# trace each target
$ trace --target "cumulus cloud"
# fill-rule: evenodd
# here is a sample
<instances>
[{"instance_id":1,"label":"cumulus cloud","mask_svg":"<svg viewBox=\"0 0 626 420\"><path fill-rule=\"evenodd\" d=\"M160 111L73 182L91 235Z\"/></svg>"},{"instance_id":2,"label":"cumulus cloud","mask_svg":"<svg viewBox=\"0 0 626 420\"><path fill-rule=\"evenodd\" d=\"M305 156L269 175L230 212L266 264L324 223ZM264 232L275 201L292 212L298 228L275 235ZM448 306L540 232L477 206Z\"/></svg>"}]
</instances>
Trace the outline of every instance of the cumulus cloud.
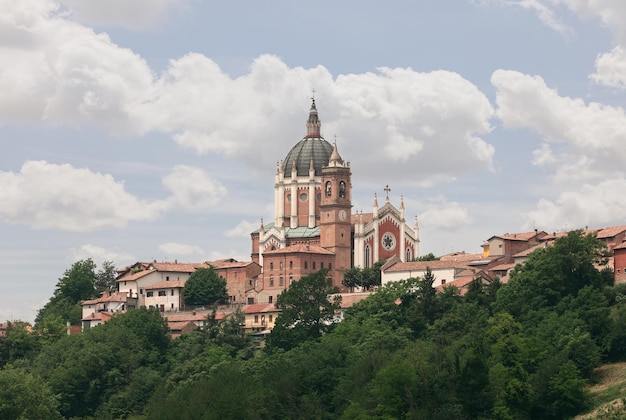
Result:
<instances>
[{"instance_id":1,"label":"cumulus cloud","mask_svg":"<svg viewBox=\"0 0 626 420\"><path fill-rule=\"evenodd\" d=\"M579 190L561 192L556 200L543 199L538 202L535 209L526 214L526 229L535 226L547 231L568 230L590 226L608 226L618 224L623 224L623 209L626 205L626 195L620 193L626 189L626 182L624 178L603 181L597 184L583 184Z\"/></svg>"},{"instance_id":2,"label":"cumulus cloud","mask_svg":"<svg viewBox=\"0 0 626 420\"><path fill-rule=\"evenodd\" d=\"M171 191L172 195L167 201L168 207L175 211L199 211L211 209L227 194L226 188L218 181L214 179L201 169L185 165L177 165L170 174L165 177L163 181L164 185Z\"/></svg>"},{"instance_id":3,"label":"cumulus cloud","mask_svg":"<svg viewBox=\"0 0 626 420\"><path fill-rule=\"evenodd\" d=\"M85 168L76 168L68 164L54 164L43 161L27 161L18 173L0 171L0 201L4 203L0 208L0 219L10 223L19 223L42 229L56 229L79 232L84 232L108 228L121 228L132 222L153 221L166 211L199 212L214 208L226 194L226 189L200 169L183 165L176 166L162 181L171 192L170 196L160 200L143 200L127 192L123 182L115 180L112 175L95 172Z\"/></svg>"},{"instance_id":4,"label":"cumulus cloud","mask_svg":"<svg viewBox=\"0 0 626 420\"><path fill-rule=\"evenodd\" d=\"M251 232L255 231L255 230L259 229L260 225L259 223L252 223L245 220L242 220L238 225L231 229L223 233L227 237L244 237L249 238Z\"/></svg>"},{"instance_id":5,"label":"cumulus cloud","mask_svg":"<svg viewBox=\"0 0 626 420\"><path fill-rule=\"evenodd\" d=\"M448 201L440 197L435 199L428 206L425 211L422 211L419 218L420 225L429 230L442 229L453 230L471 223L472 219L468 210L456 202Z\"/></svg>"},{"instance_id":6,"label":"cumulus cloud","mask_svg":"<svg viewBox=\"0 0 626 420\"><path fill-rule=\"evenodd\" d=\"M198 153L210 153L241 161L254 170L265 171L274 166L278 154L283 153L304 136L308 97L315 86L324 136L331 142L335 134L341 151L365 177L376 178L369 167L394 166L393 178L399 183L428 185L455 178L468 172L491 170L495 148L480 137L490 132L493 109L485 95L473 84L456 73L446 71L418 72L408 68L381 68L369 73L332 75L323 65L312 68L289 67L277 56L263 55L253 61L247 74L234 78L223 72L214 61L200 54L189 54L172 60L162 75L155 75L142 57L113 43L108 36L70 20L52 0L29 0L16 3L0 0L0 10L5 17L0 24L1 41L0 60L13 63L0 69L0 122L18 120L39 123L72 125L93 124L119 135L137 135L153 132L168 133L177 143ZM97 11L97 2L81 2L83 8ZM118 1L107 7L116 10Z\"/></svg>"},{"instance_id":7,"label":"cumulus cloud","mask_svg":"<svg viewBox=\"0 0 626 420\"><path fill-rule=\"evenodd\" d=\"M136 260L135 256L113 249L107 249L91 244L84 244L77 248L70 249L69 254L69 259L72 261L76 261L90 258L95 262L97 266L101 266L104 261L112 261L115 265L119 267L125 264L129 264Z\"/></svg>"},{"instance_id":8,"label":"cumulus cloud","mask_svg":"<svg viewBox=\"0 0 626 420\"><path fill-rule=\"evenodd\" d=\"M197 246L188 244L173 242L169 242L160 244L158 248L161 253L167 256L184 257L192 256L196 256L200 255L204 253L203 249Z\"/></svg>"},{"instance_id":9,"label":"cumulus cloud","mask_svg":"<svg viewBox=\"0 0 626 420\"><path fill-rule=\"evenodd\" d=\"M92 172L88 169L76 168L68 164L57 165L42 161L29 161L24 163L19 173L7 172L0 172L0 200L3 204L0 208L0 218L11 223L23 223L38 228L52 228L80 232L110 227L119 228L133 221L145 221L154 220L162 209L162 205L141 200L126 191L123 183L115 180L111 175Z\"/></svg>"},{"instance_id":10,"label":"cumulus cloud","mask_svg":"<svg viewBox=\"0 0 626 420\"><path fill-rule=\"evenodd\" d=\"M120 26L132 29L143 29L159 22L169 14L174 11L183 9L189 1L185 0L135 0L131 1L123 0L109 0L105 1L95 0L62 0L60 1L70 9L70 18L85 24L97 26L110 25Z\"/></svg>"},{"instance_id":11,"label":"cumulus cloud","mask_svg":"<svg viewBox=\"0 0 626 420\"><path fill-rule=\"evenodd\" d=\"M541 77L525 75L515 71L499 70L493 73L491 80L497 91L498 115L506 128L528 128L541 134L546 142L564 144L563 151L558 153L552 150L549 156L545 153L551 150L543 146L535 155L535 162L550 163L559 160L555 168L557 177L565 178L560 172L574 165L577 166L578 179L585 175L589 179L621 173L626 156L626 150L622 147L626 139L626 114L623 108L609 106L593 102L587 103L580 99L560 96L556 90L549 88Z\"/></svg>"}]
</instances>

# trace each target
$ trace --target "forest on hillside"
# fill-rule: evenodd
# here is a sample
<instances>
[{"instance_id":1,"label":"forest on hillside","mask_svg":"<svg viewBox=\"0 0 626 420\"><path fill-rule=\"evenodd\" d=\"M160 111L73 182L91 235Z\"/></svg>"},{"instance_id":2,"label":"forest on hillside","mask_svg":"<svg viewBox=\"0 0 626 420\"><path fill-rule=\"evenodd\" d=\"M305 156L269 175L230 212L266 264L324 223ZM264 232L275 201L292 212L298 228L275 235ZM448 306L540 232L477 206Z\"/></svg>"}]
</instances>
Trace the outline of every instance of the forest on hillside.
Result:
<instances>
[{"instance_id":1,"label":"forest on hillside","mask_svg":"<svg viewBox=\"0 0 626 420\"><path fill-rule=\"evenodd\" d=\"M436 294L431 274L390 284L348 310L342 323L328 323L337 302L328 302L329 286L322 271L305 277L281 295L277 303L285 308L263 347L257 337L243 335L240 313L218 322L210 317L208 326L170 340L165 322L156 310L134 308L102 325L69 337L42 316L32 333L21 323L14 323L0 343L0 419L66 418L95 419L556 419L569 418L590 408L586 387L594 378L594 369L604 363L626 360L626 284L613 285L612 271L602 268L608 254L603 242L575 230L548 247L533 252L525 263L516 267L506 284L473 282L463 296L452 286ZM603 418L624 418L626 412L619 412Z\"/></svg>"}]
</instances>

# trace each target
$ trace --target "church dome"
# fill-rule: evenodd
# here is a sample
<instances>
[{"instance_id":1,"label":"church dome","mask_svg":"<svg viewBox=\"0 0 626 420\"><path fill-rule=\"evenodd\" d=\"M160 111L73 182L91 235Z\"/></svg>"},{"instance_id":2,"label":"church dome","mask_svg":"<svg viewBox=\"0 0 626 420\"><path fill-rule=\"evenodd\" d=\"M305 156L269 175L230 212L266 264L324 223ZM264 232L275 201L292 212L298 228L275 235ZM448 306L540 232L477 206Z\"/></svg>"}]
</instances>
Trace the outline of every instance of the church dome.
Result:
<instances>
[{"instance_id":1,"label":"church dome","mask_svg":"<svg viewBox=\"0 0 626 420\"><path fill-rule=\"evenodd\" d=\"M295 163L296 176L308 176L311 163L312 161L315 172L315 176L321 176L322 167L327 166L330 158L333 152L333 146L322 137L320 133L321 122L318 117L315 100L313 100L309 115L307 122L307 135L290 150L283 162L283 171L285 177L290 177L292 173L292 169Z\"/></svg>"}]
</instances>

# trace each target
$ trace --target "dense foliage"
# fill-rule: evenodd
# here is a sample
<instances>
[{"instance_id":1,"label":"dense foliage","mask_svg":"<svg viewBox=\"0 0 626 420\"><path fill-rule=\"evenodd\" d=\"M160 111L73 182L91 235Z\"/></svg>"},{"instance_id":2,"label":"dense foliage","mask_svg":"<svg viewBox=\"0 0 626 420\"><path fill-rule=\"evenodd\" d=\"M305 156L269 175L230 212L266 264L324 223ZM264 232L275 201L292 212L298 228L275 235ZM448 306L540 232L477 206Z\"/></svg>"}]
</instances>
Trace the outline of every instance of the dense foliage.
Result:
<instances>
[{"instance_id":1,"label":"dense foliage","mask_svg":"<svg viewBox=\"0 0 626 420\"><path fill-rule=\"evenodd\" d=\"M184 287L183 292L184 301L186 305L211 305L215 303L224 303L228 301L228 296L226 284L226 280L218 275L212 266L207 268L198 268L191 274Z\"/></svg>"},{"instance_id":2,"label":"dense foliage","mask_svg":"<svg viewBox=\"0 0 626 420\"><path fill-rule=\"evenodd\" d=\"M473 282L463 296L453 286L435 294L433 274L392 283L348 310L342 323L327 322L333 303L328 301L329 286L324 271L297 282L277 300L285 312L264 348L242 334L242 313L219 321L210 316L208 326L169 341L163 320L155 310L132 310L82 334L41 342L17 328L2 343L8 363L0 372L0 415L18 413L32 416L89 418L204 419L244 418L249 419L369 419L565 419L585 410L589 404L585 388L600 362L626 359L626 287L611 285L609 274L601 270L606 250L599 240L574 231L551 246L533 253L525 264L515 270L507 284ZM624 418L622 412L611 418Z\"/></svg>"}]
</instances>

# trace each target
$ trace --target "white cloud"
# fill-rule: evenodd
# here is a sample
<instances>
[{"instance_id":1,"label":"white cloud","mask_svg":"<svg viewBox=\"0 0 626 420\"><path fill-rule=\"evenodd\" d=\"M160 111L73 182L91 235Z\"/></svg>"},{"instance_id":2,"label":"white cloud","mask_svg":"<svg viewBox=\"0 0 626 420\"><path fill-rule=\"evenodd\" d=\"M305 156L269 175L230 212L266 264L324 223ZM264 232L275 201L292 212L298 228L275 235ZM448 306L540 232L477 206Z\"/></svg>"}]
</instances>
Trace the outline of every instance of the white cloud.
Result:
<instances>
[{"instance_id":1,"label":"white cloud","mask_svg":"<svg viewBox=\"0 0 626 420\"><path fill-rule=\"evenodd\" d=\"M553 151L549 161L559 160L556 165L557 177L562 176L559 172L573 165L578 165L579 178L585 175L590 179L595 177L612 176L623 171L623 163L626 159L626 149L622 146L626 140L626 114L623 108L613 107L592 102L586 103L580 99L559 96L556 90L548 88L541 77L525 75L514 71L497 70L490 79L497 90L498 115L506 128L528 128L541 134L547 142L564 144L560 153Z\"/></svg>"},{"instance_id":2,"label":"white cloud","mask_svg":"<svg viewBox=\"0 0 626 420\"><path fill-rule=\"evenodd\" d=\"M167 200L168 206L171 210L178 211L199 211L212 209L226 196L227 192L226 188L218 181L212 178L205 172L198 168L184 165L177 165L170 174L166 176L163 180L164 185L172 192L172 196Z\"/></svg>"},{"instance_id":3,"label":"white cloud","mask_svg":"<svg viewBox=\"0 0 626 420\"><path fill-rule=\"evenodd\" d=\"M95 262L98 267L100 267L104 261L112 261L118 268L124 265L129 264L135 261L136 257L130 254L124 253L117 250L104 248L91 244L85 244L77 248L71 248L69 254L69 259L74 262L85 259L90 258Z\"/></svg>"},{"instance_id":4,"label":"white cloud","mask_svg":"<svg viewBox=\"0 0 626 420\"><path fill-rule=\"evenodd\" d=\"M36 228L49 228L80 232L112 227L119 228L132 221L143 221L154 220L162 209L162 205L158 203L150 203L139 199L125 191L124 184L115 180L111 175L92 172L87 169L79 169L67 164L58 165L42 161L29 161L24 163L19 173L7 172L0 172L0 200L3 204L0 208L0 218L11 223L24 223Z\"/></svg>"},{"instance_id":5,"label":"white cloud","mask_svg":"<svg viewBox=\"0 0 626 420\"><path fill-rule=\"evenodd\" d=\"M250 233L260 228L260 223L252 223L245 220L242 220L238 225L231 229L223 233L227 237L243 237L250 238Z\"/></svg>"},{"instance_id":6,"label":"white cloud","mask_svg":"<svg viewBox=\"0 0 626 420\"><path fill-rule=\"evenodd\" d=\"M115 25L125 27L132 29L142 29L154 25L162 20L171 12L182 9L189 2L185 0L108 0L104 1L98 0L60 0L64 5L68 6L71 12L71 18L85 24L98 26L107 25Z\"/></svg>"},{"instance_id":7,"label":"white cloud","mask_svg":"<svg viewBox=\"0 0 626 420\"><path fill-rule=\"evenodd\" d=\"M420 226L427 230L442 229L446 229L453 230L471 223L472 219L468 210L456 202L450 202L440 197L435 199L428 206L426 210L421 212L419 219Z\"/></svg>"},{"instance_id":8,"label":"white cloud","mask_svg":"<svg viewBox=\"0 0 626 420\"><path fill-rule=\"evenodd\" d=\"M169 133L176 142L199 153L218 154L241 161L260 172L274 166L277 155L286 151L305 134L305 121L311 89L315 87L324 133L330 142L336 133L340 149L367 178L375 176L365 168L395 166L391 180L406 184L431 185L442 180L450 180L468 172L490 170L495 148L479 137L490 132L493 109L485 95L473 84L456 73L445 71L421 73L408 68L382 68L370 73L333 75L323 66L311 68L289 67L278 57L264 54L253 61L247 74L234 78L224 73L214 61L200 54L189 54L171 61L165 72L157 78L142 57L113 43L106 34L98 34L56 12L54 2L25 0L25 7L13 7L14 3L0 0L0 11L5 17L0 26L4 48L0 48L0 61L13 63L0 69L0 121L23 121L68 125L95 124L115 134L136 135L152 132ZM81 7L94 8L98 2L90 2Z\"/></svg>"},{"instance_id":9,"label":"white cloud","mask_svg":"<svg viewBox=\"0 0 626 420\"><path fill-rule=\"evenodd\" d=\"M537 204L535 210L529 212L525 217L527 221L525 227L530 228L535 226L547 231L571 230L588 226L608 226L618 224L623 224L623 210L626 206L626 195L622 193L626 188L626 182L624 178L606 180L594 185L590 184L582 185L579 190L562 192L556 200L541 199Z\"/></svg>"},{"instance_id":10,"label":"white cloud","mask_svg":"<svg viewBox=\"0 0 626 420\"><path fill-rule=\"evenodd\" d=\"M180 256L184 257L195 256L199 256L205 252L200 247L193 245L181 243L171 242L167 243L160 244L158 248L161 253L169 257L176 256L176 257Z\"/></svg>"},{"instance_id":11,"label":"white cloud","mask_svg":"<svg viewBox=\"0 0 626 420\"><path fill-rule=\"evenodd\" d=\"M96 123L117 133L130 132L132 125L130 119L133 112L150 90L153 79L151 71L143 59L129 50L113 44L106 34L97 34L91 29L69 21L59 14L54 2L42 0L26 0L18 2L2 0L0 4L0 15L4 16L0 22L0 61L12 64L0 67L0 91L4 92L0 99L0 121L44 121L51 124L67 124Z\"/></svg>"},{"instance_id":12,"label":"white cloud","mask_svg":"<svg viewBox=\"0 0 626 420\"><path fill-rule=\"evenodd\" d=\"M596 60L596 73L591 75L592 80L603 85L616 88L626 89L626 54L623 47L617 45L611 52L600 54Z\"/></svg>"}]
</instances>

